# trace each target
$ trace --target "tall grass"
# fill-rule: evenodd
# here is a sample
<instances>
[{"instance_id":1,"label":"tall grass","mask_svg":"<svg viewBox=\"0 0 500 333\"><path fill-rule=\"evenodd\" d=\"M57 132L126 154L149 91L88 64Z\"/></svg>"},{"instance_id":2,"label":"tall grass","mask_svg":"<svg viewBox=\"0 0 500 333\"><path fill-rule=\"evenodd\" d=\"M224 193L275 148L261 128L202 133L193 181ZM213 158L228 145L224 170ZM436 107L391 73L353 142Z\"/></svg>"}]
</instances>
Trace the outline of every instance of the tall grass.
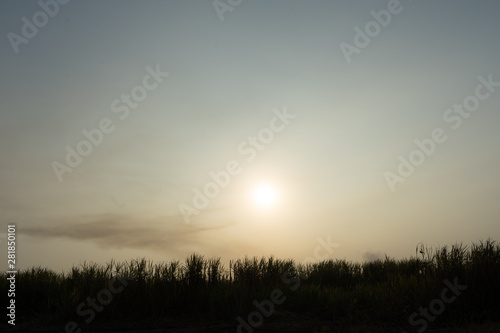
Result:
<instances>
[{"instance_id":1,"label":"tall grass","mask_svg":"<svg viewBox=\"0 0 500 333\"><path fill-rule=\"evenodd\" d=\"M383 260L361 263L355 263L344 260L328 260L306 265L273 257L247 258L230 261L228 267L224 267L219 258L206 258L199 254L192 254L184 262L176 261L154 263L145 259L136 259L120 263L113 261L106 264L85 263L65 273L56 273L44 268L36 267L18 272L16 282L16 299L18 320L23 321L35 320L45 324L63 323L69 320L82 321L76 314L76 307L88 297L95 297L100 290L108 288L110 280L119 276L131 276L124 291L113 296L113 301L97 314L94 324L113 319L146 319L157 320L168 317L180 317L193 319L212 319L232 321L238 316L245 316L256 309L251 302L266 300L274 289L281 288L286 298L285 303L276 307L277 313L293 313L321 319L333 319L347 322L385 322L396 323L407 322L409 315L439 296L443 288L443 279L452 281L455 277L469 288L439 317L441 321L465 321L476 322L500 320L500 245L491 240L469 246L458 244L433 250L421 246L413 258L398 260L387 257ZM298 279L300 286L293 291L283 280L283 276ZM7 290L6 273L0 273L0 284L3 290Z\"/></svg>"}]
</instances>

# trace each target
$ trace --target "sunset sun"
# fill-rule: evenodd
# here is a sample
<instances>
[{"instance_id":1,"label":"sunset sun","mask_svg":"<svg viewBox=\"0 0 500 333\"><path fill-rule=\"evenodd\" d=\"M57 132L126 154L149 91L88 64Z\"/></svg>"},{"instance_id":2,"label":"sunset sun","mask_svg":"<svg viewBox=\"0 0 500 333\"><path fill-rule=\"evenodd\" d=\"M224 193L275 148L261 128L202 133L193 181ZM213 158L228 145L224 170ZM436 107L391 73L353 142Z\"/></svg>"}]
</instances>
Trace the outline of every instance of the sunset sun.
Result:
<instances>
[{"instance_id":1,"label":"sunset sun","mask_svg":"<svg viewBox=\"0 0 500 333\"><path fill-rule=\"evenodd\" d=\"M253 194L253 200L256 205L261 208L270 208L276 205L279 196L277 191L274 187L270 185L264 184L265 185L260 185L254 189Z\"/></svg>"}]
</instances>

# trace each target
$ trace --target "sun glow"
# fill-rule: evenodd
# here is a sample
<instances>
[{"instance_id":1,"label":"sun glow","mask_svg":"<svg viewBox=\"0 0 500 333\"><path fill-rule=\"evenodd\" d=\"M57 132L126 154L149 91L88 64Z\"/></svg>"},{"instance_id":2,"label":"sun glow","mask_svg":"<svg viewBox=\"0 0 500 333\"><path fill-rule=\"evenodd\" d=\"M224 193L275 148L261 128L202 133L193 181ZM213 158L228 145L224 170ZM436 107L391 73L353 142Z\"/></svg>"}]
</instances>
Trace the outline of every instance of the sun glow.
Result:
<instances>
[{"instance_id":1,"label":"sun glow","mask_svg":"<svg viewBox=\"0 0 500 333\"><path fill-rule=\"evenodd\" d=\"M255 204L259 207L264 208L269 208L275 206L278 200L278 193L275 188L269 185L265 184L259 186L254 189L253 194L253 200Z\"/></svg>"}]
</instances>

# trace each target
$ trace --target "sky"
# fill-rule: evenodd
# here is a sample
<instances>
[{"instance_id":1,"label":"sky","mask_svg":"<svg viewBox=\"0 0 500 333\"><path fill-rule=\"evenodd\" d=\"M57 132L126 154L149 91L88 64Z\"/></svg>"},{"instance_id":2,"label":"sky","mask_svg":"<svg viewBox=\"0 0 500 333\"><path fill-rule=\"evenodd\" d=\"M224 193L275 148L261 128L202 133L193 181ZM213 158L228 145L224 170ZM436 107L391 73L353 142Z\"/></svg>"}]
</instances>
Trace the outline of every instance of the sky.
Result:
<instances>
[{"instance_id":1,"label":"sky","mask_svg":"<svg viewBox=\"0 0 500 333\"><path fill-rule=\"evenodd\" d=\"M415 254L415 246L421 242L431 247L491 239L500 240L500 150L500 84L499 1L304 1L288 0L144 1L8 0L0 2L0 99L0 238L2 249L0 265L7 265L7 225L16 225L16 268L40 266L62 271L86 261L106 262L112 259L120 261L144 257L156 261L182 260L192 253L228 259L271 255L303 261L311 258L318 244L332 244L327 258L363 261L385 257L404 258Z\"/></svg>"}]
</instances>

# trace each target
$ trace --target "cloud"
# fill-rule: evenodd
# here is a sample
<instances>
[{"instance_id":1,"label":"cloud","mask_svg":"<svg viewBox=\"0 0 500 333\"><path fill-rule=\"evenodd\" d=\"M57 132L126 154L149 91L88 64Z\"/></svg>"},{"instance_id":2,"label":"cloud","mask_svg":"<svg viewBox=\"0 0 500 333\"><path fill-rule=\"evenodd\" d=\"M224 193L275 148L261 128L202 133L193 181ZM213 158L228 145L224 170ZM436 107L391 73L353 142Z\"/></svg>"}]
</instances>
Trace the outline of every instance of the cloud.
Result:
<instances>
[{"instance_id":1,"label":"cloud","mask_svg":"<svg viewBox=\"0 0 500 333\"><path fill-rule=\"evenodd\" d=\"M43 238L64 238L79 241L92 242L103 248L108 249L112 248L119 249L127 248L136 249L147 249L161 252L178 253L191 252L195 244L197 248L206 241L206 237L201 237L209 232L228 228L235 222L225 222L218 225L185 224L181 216L167 216L149 219L112 214L104 214L93 216L81 216L68 221L58 221L49 225L25 227L18 232L34 237Z\"/></svg>"},{"instance_id":2,"label":"cloud","mask_svg":"<svg viewBox=\"0 0 500 333\"><path fill-rule=\"evenodd\" d=\"M370 261L382 260L386 257L385 256L382 252L375 252L367 251L362 254L362 259L365 261L372 262Z\"/></svg>"}]
</instances>

